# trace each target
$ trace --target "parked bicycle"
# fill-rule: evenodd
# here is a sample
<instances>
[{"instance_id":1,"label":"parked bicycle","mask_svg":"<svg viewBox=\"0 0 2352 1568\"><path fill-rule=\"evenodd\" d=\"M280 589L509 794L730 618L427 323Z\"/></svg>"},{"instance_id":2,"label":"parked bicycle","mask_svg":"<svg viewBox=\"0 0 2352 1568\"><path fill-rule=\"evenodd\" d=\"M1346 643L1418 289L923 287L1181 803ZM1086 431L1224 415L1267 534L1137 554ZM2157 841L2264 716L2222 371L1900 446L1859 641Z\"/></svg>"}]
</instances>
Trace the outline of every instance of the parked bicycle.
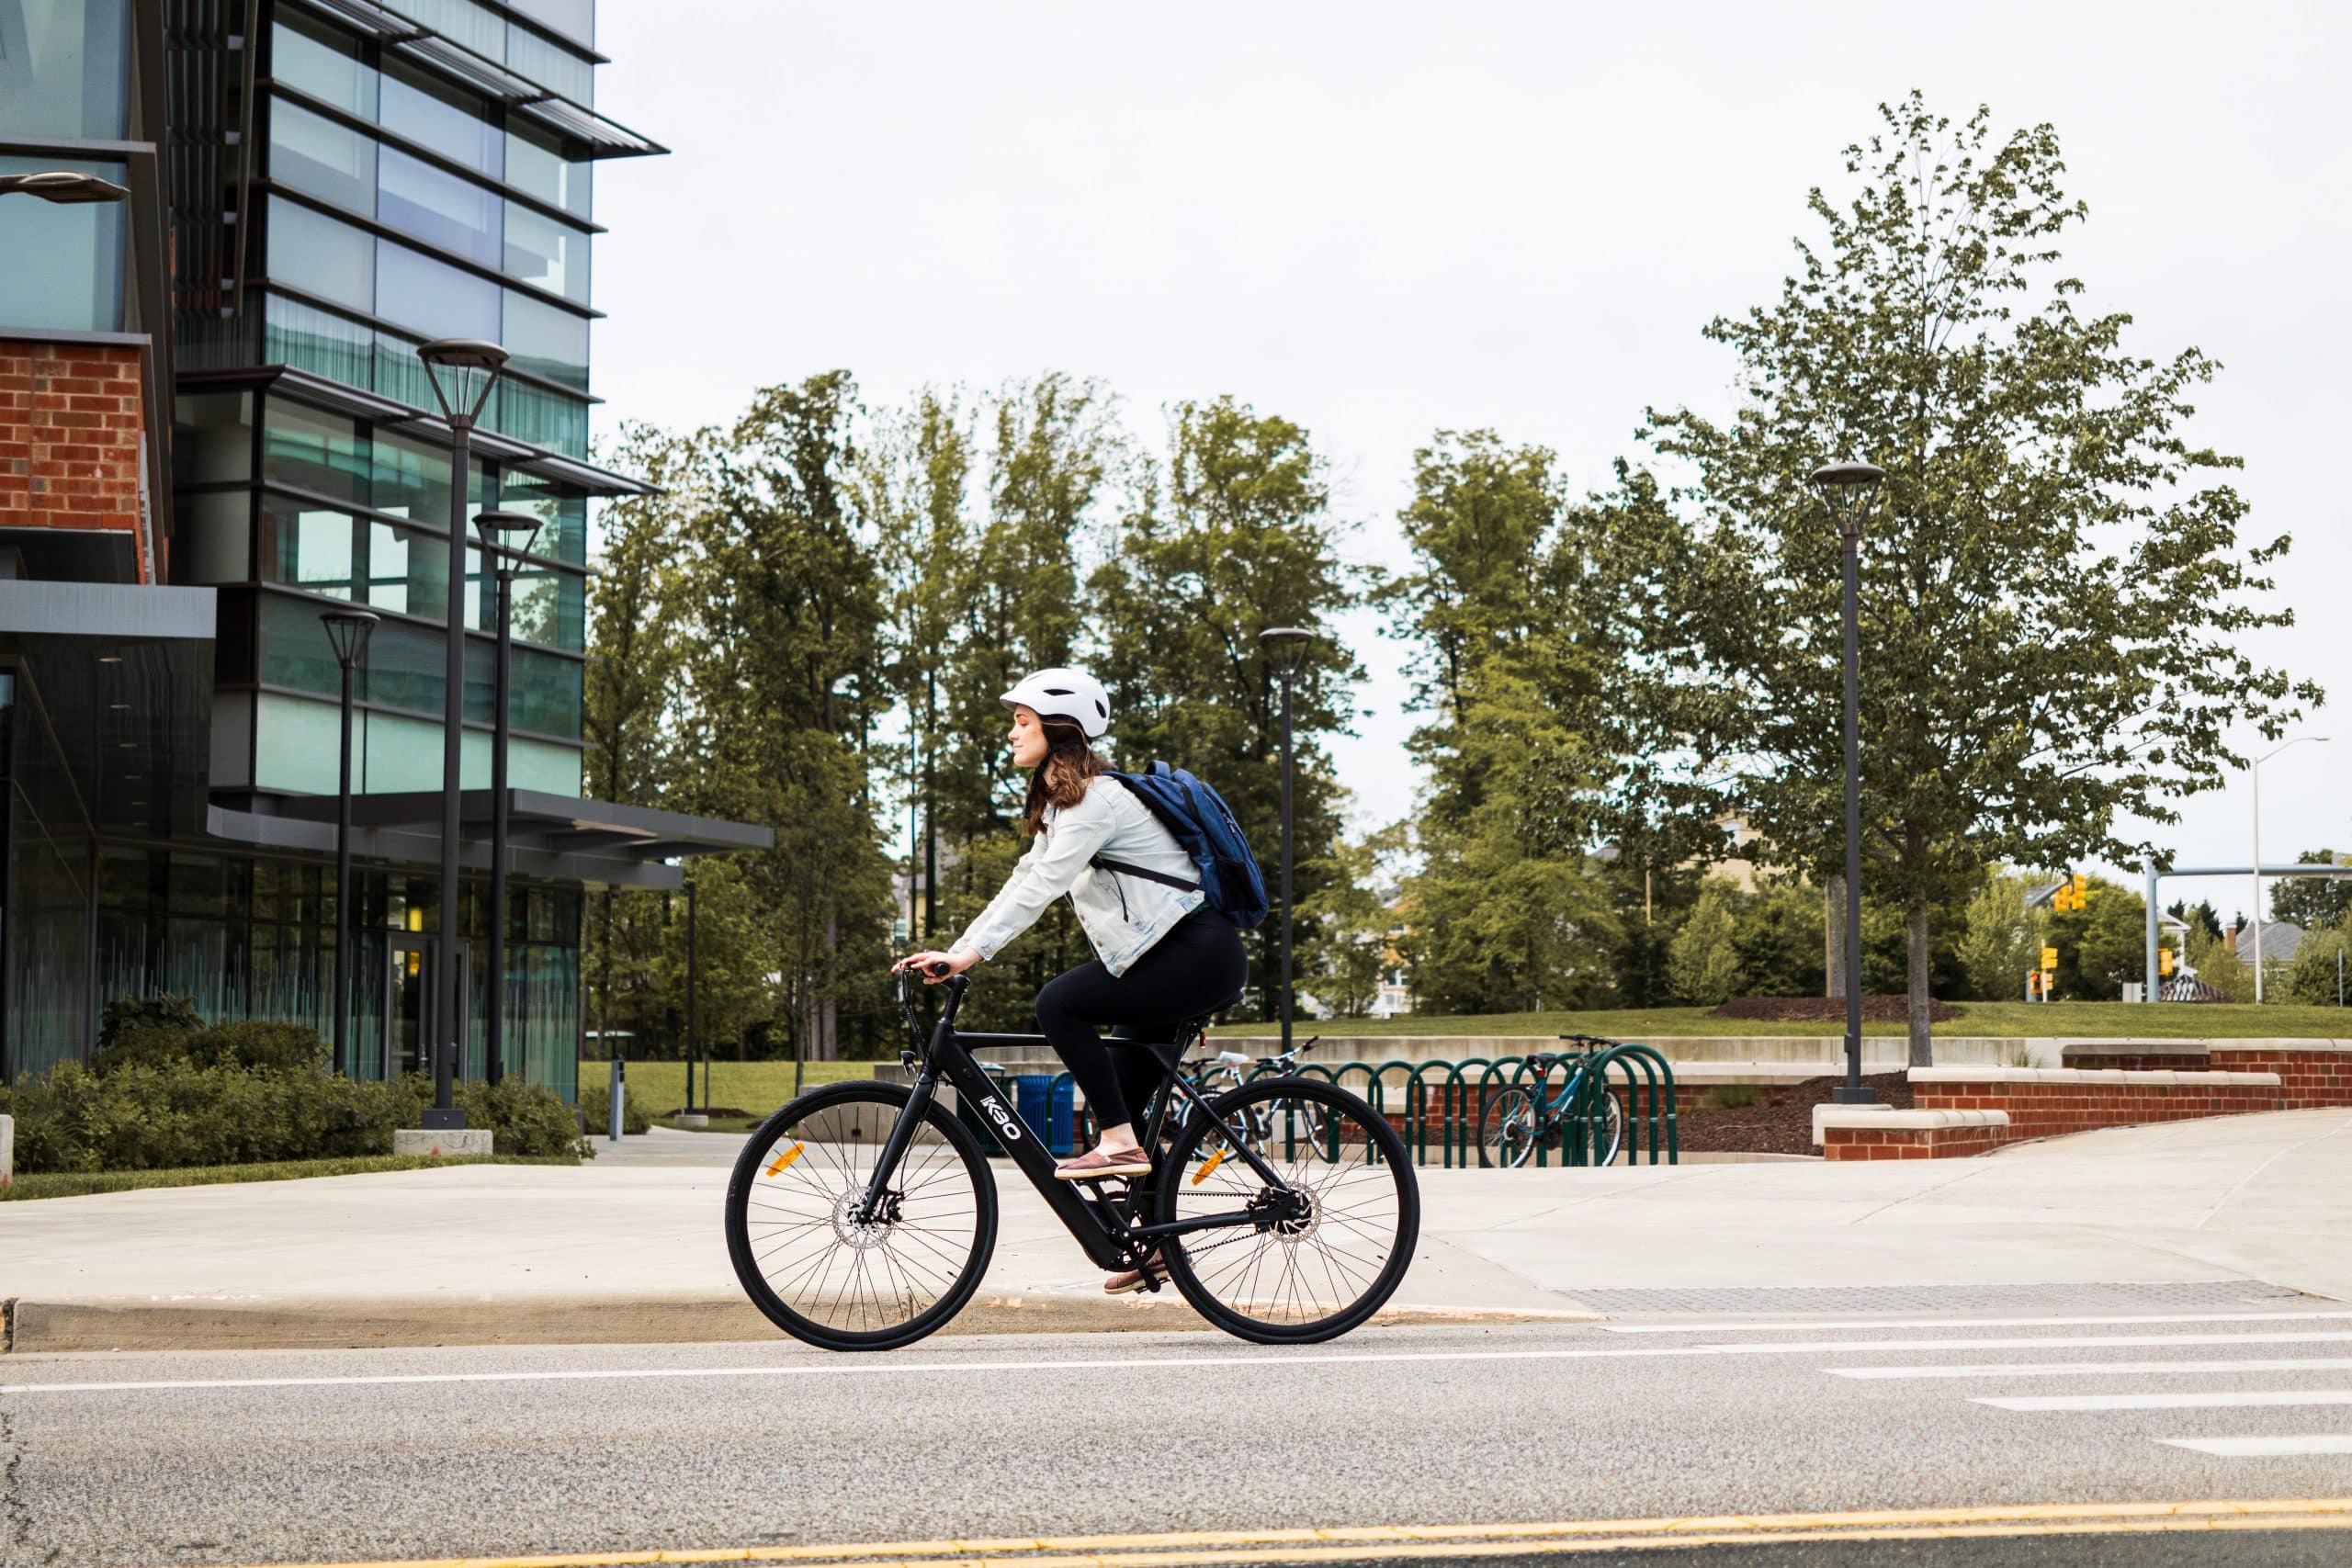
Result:
<instances>
[{"instance_id":1,"label":"parked bicycle","mask_svg":"<svg viewBox=\"0 0 2352 1568\"><path fill-rule=\"evenodd\" d=\"M1624 1139L1624 1111L1619 1097L1592 1077L1592 1064L1598 1055L1619 1043L1597 1037L1571 1035L1561 1037L1584 1048L1576 1052L1532 1053L1524 1059L1532 1081L1517 1082L1498 1091L1487 1103L1480 1121L1479 1162L1482 1167L1517 1168L1527 1164L1539 1145L1560 1148L1564 1131L1570 1132L1593 1165L1614 1164ZM1589 1091L1600 1127L1570 1126L1580 1097ZM1547 1094L1550 1074L1565 1067L1568 1073L1556 1096Z\"/></svg>"},{"instance_id":2,"label":"parked bicycle","mask_svg":"<svg viewBox=\"0 0 2352 1568\"><path fill-rule=\"evenodd\" d=\"M1299 1058L1319 1043L1319 1035L1276 1054L1255 1057L1231 1050L1186 1058L1178 1065L1191 1085L1204 1097L1236 1089L1258 1077L1295 1075ZM1308 1148L1320 1152L1326 1145L1328 1130L1319 1110L1310 1105L1301 1106L1299 1134ZM1261 1147L1272 1130L1263 1110L1245 1112L1243 1126L1254 1147ZM1173 1111L1174 1125L1180 1126L1191 1107L1180 1103Z\"/></svg>"},{"instance_id":3,"label":"parked bicycle","mask_svg":"<svg viewBox=\"0 0 2352 1568\"><path fill-rule=\"evenodd\" d=\"M913 1343L948 1322L974 1294L991 1257L999 1221L999 1193L978 1140L938 1100L943 1082L966 1099L1095 1266L1108 1272L1137 1269L1150 1253L1186 1301L1215 1325L1245 1339L1272 1344L1325 1341L1365 1322L1396 1289L1413 1255L1420 1213L1417 1178L1401 1138L1363 1100L1326 1081L1292 1076L1264 1077L1208 1098L1181 1077L1168 1076L1140 1114L1144 1147L1159 1150L1149 1178L1057 1181L1052 1154L970 1055L972 1048L1036 1047L1042 1036L958 1032L954 1021L970 980L949 979L944 1012L926 1038L916 1011L916 976L900 976L899 1000L912 1043L900 1059L916 1073L911 1086L872 1081L833 1084L805 1094L773 1114L746 1142L729 1183L724 1223L731 1262L748 1296L773 1323L802 1341L834 1349L886 1349ZM1187 1113L1164 1147L1160 1136L1177 1105ZM1205 1019L1191 1021L1174 1038L1193 1041ZM1309 1116L1322 1132L1319 1146L1306 1137Z\"/></svg>"}]
</instances>

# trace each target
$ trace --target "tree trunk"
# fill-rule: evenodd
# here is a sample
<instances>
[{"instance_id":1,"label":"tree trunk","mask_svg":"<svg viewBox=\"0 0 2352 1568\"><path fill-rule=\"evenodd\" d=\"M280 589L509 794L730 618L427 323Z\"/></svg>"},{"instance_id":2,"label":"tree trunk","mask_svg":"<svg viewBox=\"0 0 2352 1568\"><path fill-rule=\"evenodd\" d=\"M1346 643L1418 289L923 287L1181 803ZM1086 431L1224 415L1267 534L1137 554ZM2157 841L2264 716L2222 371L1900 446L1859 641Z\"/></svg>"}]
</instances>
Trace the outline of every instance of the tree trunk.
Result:
<instances>
[{"instance_id":1,"label":"tree trunk","mask_svg":"<svg viewBox=\"0 0 2352 1568\"><path fill-rule=\"evenodd\" d=\"M1929 908L1924 897L1916 900L1910 912L1907 933L1908 1065L1922 1068L1933 1065L1930 1023L1929 968Z\"/></svg>"},{"instance_id":2,"label":"tree trunk","mask_svg":"<svg viewBox=\"0 0 2352 1568\"><path fill-rule=\"evenodd\" d=\"M1824 893L1825 948L1825 997L1842 998L1844 990L1844 878L1840 874L1827 878Z\"/></svg>"}]
</instances>

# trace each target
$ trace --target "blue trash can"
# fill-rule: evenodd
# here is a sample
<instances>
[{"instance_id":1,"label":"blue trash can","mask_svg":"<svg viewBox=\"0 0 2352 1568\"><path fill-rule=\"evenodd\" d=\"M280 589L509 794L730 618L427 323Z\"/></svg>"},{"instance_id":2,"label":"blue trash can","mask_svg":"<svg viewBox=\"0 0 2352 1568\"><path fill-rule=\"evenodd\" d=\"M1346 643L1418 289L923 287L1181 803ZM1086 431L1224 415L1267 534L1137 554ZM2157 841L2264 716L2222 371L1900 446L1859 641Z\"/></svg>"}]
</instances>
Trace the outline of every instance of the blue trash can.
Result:
<instances>
[{"instance_id":1,"label":"blue trash can","mask_svg":"<svg viewBox=\"0 0 2352 1568\"><path fill-rule=\"evenodd\" d=\"M1023 1074L1012 1077L1015 1108L1027 1125L1039 1133L1051 1153L1059 1157L1073 1153L1074 1084L1068 1073L1056 1075Z\"/></svg>"}]
</instances>

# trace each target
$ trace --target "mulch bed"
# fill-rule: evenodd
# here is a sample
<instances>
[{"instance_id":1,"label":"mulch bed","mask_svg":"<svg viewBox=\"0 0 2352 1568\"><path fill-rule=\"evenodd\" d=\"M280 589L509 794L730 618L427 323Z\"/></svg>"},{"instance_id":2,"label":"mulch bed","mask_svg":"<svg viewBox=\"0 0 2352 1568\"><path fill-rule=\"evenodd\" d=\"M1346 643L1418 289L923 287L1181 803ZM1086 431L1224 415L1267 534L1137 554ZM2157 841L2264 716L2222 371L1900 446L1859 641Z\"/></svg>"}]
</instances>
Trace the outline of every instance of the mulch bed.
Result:
<instances>
[{"instance_id":1,"label":"mulch bed","mask_svg":"<svg viewBox=\"0 0 2352 1568\"><path fill-rule=\"evenodd\" d=\"M1800 1021L1843 1022L1847 1015L1844 998L1811 997L1746 997L1730 999L1714 1010L1716 1017L1781 1022ZM1862 1017L1866 1021L1896 1022L1908 1021L1908 998L1897 995L1867 995L1862 998ZM1962 1016L1962 1010L1949 1003L1929 1001L1930 1021L1944 1022Z\"/></svg>"},{"instance_id":2,"label":"mulch bed","mask_svg":"<svg viewBox=\"0 0 2352 1568\"><path fill-rule=\"evenodd\" d=\"M1703 1091L1680 1091L1676 1107L1679 1149L1688 1151L1813 1155L1818 1152L1812 1141L1812 1111L1815 1106L1831 1101L1833 1090L1845 1083L1843 1073L1804 1080L1784 1089L1771 1102L1735 1108L1702 1105ZM1913 1107L1912 1089L1904 1073L1865 1074L1862 1084L1876 1090L1881 1100L1902 1110Z\"/></svg>"}]
</instances>

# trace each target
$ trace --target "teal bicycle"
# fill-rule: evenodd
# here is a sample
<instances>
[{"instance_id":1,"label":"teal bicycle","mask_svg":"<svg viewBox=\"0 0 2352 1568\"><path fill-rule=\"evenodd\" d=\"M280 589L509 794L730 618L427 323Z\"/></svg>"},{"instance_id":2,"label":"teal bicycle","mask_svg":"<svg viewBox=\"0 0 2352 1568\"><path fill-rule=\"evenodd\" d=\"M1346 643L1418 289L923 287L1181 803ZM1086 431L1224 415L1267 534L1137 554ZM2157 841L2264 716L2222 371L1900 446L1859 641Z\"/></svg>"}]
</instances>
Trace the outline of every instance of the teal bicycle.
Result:
<instances>
[{"instance_id":1,"label":"teal bicycle","mask_svg":"<svg viewBox=\"0 0 2352 1568\"><path fill-rule=\"evenodd\" d=\"M1571 1034L1561 1038L1584 1049L1559 1053L1531 1053L1524 1060L1529 1077L1502 1089L1487 1100L1480 1120L1479 1163L1483 1168L1516 1168L1527 1165L1540 1145L1561 1151L1566 1164L1566 1137L1574 1137L1590 1164L1604 1166L1615 1163L1623 1143L1624 1113L1621 1099L1592 1076L1592 1061L1619 1042ZM1547 1094L1551 1074L1565 1068L1567 1074L1556 1095ZM1593 1103L1580 1115L1577 1101L1589 1096Z\"/></svg>"}]
</instances>

